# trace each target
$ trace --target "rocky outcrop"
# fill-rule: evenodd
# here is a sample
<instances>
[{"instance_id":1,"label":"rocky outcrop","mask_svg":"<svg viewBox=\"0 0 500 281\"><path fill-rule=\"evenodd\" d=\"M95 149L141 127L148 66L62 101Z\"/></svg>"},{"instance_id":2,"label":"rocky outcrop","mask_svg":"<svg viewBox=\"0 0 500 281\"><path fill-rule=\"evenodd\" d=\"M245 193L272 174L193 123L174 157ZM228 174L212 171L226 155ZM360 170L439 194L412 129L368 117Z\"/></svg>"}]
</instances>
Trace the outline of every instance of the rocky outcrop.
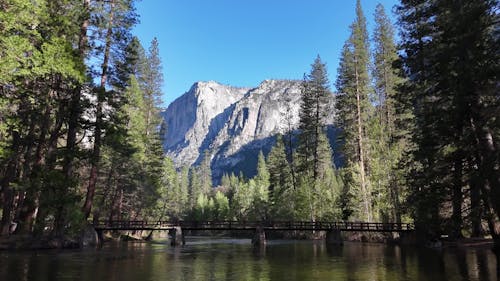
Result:
<instances>
[{"instance_id":1,"label":"rocky outcrop","mask_svg":"<svg viewBox=\"0 0 500 281\"><path fill-rule=\"evenodd\" d=\"M207 138L214 134L218 126L223 126L225 120L224 116L228 108L241 99L248 91L248 89L231 87L219 84L211 81L212 82L198 82L193 85L190 90L170 104L166 111L163 114L167 127L165 138L164 146L167 152L178 166L191 165L196 162L202 150L208 147Z\"/></svg>"},{"instance_id":2,"label":"rocky outcrop","mask_svg":"<svg viewBox=\"0 0 500 281\"><path fill-rule=\"evenodd\" d=\"M209 152L215 183L219 180L224 172L237 172L242 171L248 176L252 176L255 172L255 166L258 153L261 149L266 154L274 143L276 134L284 133L290 129L294 130L298 127L300 103L300 81L292 80L265 80L256 88L239 88L222 85L216 82L198 82L193 85L190 90L170 104L163 114L167 125L164 147L168 154L178 167L196 164L201 161L205 150ZM330 114L326 119L328 124L333 124L334 115L333 110L333 95L332 97Z\"/></svg>"}]
</instances>

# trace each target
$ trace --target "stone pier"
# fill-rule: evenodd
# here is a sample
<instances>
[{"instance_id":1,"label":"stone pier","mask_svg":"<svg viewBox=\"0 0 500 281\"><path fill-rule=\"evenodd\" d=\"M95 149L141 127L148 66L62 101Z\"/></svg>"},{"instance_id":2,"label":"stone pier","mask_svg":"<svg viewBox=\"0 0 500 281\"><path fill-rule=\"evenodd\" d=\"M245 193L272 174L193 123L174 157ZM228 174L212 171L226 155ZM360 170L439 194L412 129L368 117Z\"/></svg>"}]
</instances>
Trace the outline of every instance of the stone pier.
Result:
<instances>
[{"instance_id":1,"label":"stone pier","mask_svg":"<svg viewBox=\"0 0 500 281\"><path fill-rule=\"evenodd\" d=\"M410 232L403 232L399 234L399 243L402 245L415 245L419 242L418 241L417 233L414 231Z\"/></svg>"},{"instance_id":2,"label":"stone pier","mask_svg":"<svg viewBox=\"0 0 500 281\"><path fill-rule=\"evenodd\" d=\"M336 230L335 229L327 231L326 236L326 243L330 245L343 245L343 238L340 230Z\"/></svg>"},{"instance_id":3,"label":"stone pier","mask_svg":"<svg viewBox=\"0 0 500 281\"><path fill-rule=\"evenodd\" d=\"M252 239L252 245L257 246L265 246L266 244L266 236L264 231L262 227L257 227L255 231L254 235Z\"/></svg>"},{"instance_id":4,"label":"stone pier","mask_svg":"<svg viewBox=\"0 0 500 281\"><path fill-rule=\"evenodd\" d=\"M171 238L171 244L172 246L176 246L185 245L185 240L184 235L180 226L176 226L170 230Z\"/></svg>"},{"instance_id":5,"label":"stone pier","mask_svg":"<svg viewBox=\"0 0 500 281\"><path fill-rule=\"evenodd\" d=\"M80 239L80 244L82 248L95 247L102 245L103 239L103 234L101 230L97 231L95 229L92 225L87 225L83 230Z\"/></svg>"}]
</instances>

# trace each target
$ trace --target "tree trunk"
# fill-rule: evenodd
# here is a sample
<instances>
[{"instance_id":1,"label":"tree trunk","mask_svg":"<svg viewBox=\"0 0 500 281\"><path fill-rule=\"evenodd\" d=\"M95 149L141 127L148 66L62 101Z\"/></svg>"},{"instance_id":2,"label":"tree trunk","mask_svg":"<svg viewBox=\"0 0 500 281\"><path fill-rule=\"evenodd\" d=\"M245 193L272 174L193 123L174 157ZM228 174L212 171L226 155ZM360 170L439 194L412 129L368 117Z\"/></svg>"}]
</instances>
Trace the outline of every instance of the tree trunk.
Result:
<instances>
[{"instance_id":1,"label":"tree trunk","mask_svg":"<svg viewBox=\"0 0 500 281\"><path fill-rule=\"evenodd\" d=\"M480 105L479 96L476 95L474 106L474 110L472 110L472 117L470 120L471 127L474 133L477 145L479 148L477 152L477 163L479 171L479 175L482 201L484 205L484 209L490 233L494 241L494 246L493 250L497 258L500 259L500 187L498 171L496 168L499 165L494 144L493 137L489 129L484 127L481 117L479 113Z\"/></svg>"},{"instance_id":2,"label":"tree trunk","mask_svg":"<svg viewBox=\"0 0 500 281\"><path fill-rule=\"evenodd\" d=\"M74 90L71 98L69 110L69 115L67 136L66 151L63 168L63 172L68 180L72 177L74 160L76 151L76 138L78 130L79 122L78 122L81 112L80 106L81 98L82 85L78 85ZM85 59L86 55L88 36L87 38L87 31L89 23L90 11L89 12L90 0L83 0L83 7L85 15L80 28L79 43L79 55L82 61Z\"/></svg>"},{"instance_id":3,"label":"tree trunk","mask_svg":"<svg viewBox=\"0 0 500 281\"><path fill-rule=\"evenodd\" d=\"M461 233L463 223L462 214L462 205L463 201L462 184L463 186L462 177L462 162L461 153L456 153L455 158L454 164L452 194L452 216L451 218L453 226L451 234L451 238L462 238L463 236Z\"/></svg>"},{"instance_id":4,"label":"tree trunk","mask_svg":"<svg viewBox=\"0 0 500 281\"><path fill-rule=\"evenodd\" d=\"M19 233L26 234L32 233L34 224L37 216L39 207L41 190L42 186L43 168L45 161L48 145L48 141L47 136L52 122L51 118L52 111L52 107L51 103L54 96L54 90L51 89L45 100L45 110L40 125L40 133L37 141L37 145L35 155L35 161L29 177L29 185L20 213L20 220ZM31 122L36 122L36 120L31 120Z\"/></svg>"},{"instance_id":5,"label":"tree trunk","mask_svg":"<svg viewBox=\"0 0 500 281\"><path fill-rule=\"evenodd\" d=\"M96 115L93 152L91 158L91 167L85 202L82 208L85 220L89 217L91 212L99 171L99 167L101 144L101 139L103 116L103 110L104 96L106 92L106 87L108 72L108 67L111 45L115 0L110 0L110 7L109 19L104 52L100 85L98 92Z\"/></svg>"},{"instance_id":6,"label":"tree trunk","mask_svg":"<svg viewBox=\"0 0 500 281\"><path fill-rule=\"evenodd\" d=\"M399 196L400 198L398 187L395 181L391 179L390 181L389 179L390 189L391 199L393 207L393 213L392 211L393 220L398 223L401 223L401 206Z\"/></svg>"},{"instance_id":7,"label":"tree trunk","mask_svg":"<svg viewBox=\"0 0 500 281\"><path fill-rule=\"evenodd\" d=\"M66 107L64 102L60 101L59 108L58 112L57 112L55 125L49 138L47 152L46 160L46 164L47 170L51 171L55 170L55 167L57 163L57 147L59 138L62 134L61 129L64 123L64 119L66 112ZM54 207L56 207L56 211L54 215L55 220L54 229L54 233L58 236L63 236L64 230L66 223L66 210L68 190L73 187L70 185L65 187L61 186L57 186L55 196L59 199ZM65 182L69 183L69 179Z\"/></svg>"},{"instance_id":8,"label":"tree trunk","mask_svg":"<svg viewBox=\"0 0 500 281\"><path fill-rule=\"evenodd\" d=\"M489 204L496 214L496 216L500 218L500 176L497 169L499 164L498 162L496 149L494 143L493 136L489 129L484 127L479 129L477 124L485 123L476 120L480 120L480 115L475 111L473 116L470 121L476 140L476 142L479 148L477 153L478 155L477 159L479 171L479 176L482 180L480 185L482 194L486 192L487 199L490 200ZM476 106L479 107L479 101L477 101ZM485 198L483 195L483 202Z\"/></svg>"},{"instance_id":9,"label":"tree trunk","mask_svg":"<svg viewBox=\"0 0 500 281\"><path fill-rule=\"evenodd\" d=\"M365 164L363 144L363 123L361 113L361 102L359 80L359 76L357 67L355 66L356 93L357 119L357 134L358 158L360 174L361 185L362 197L365 215L368 222L372 222L372 218L368 187L366 179L365 170Z\"/></svg>"},{"instance_id":10,"label":"tree trunk","mask_svg":"<svg viewBox=\"0 0 500 281\"><path fill-rule=\"evenodd\" d=\"M0 236L6 236L10 234L10 227L12 222L13 214L14 192L11 186L11 182L15 179L16 171L18 163L18 152L20 144L20 138L18 132L13 132L13 140L11 149L12 151L12 155L7 165L5 172L5 174L0 183L3 200L3 205L1 222L0 229Z\"/></svg>"},{"instance_id":11,"label":"tree trunk","mask_svg":"<svg viewBox=\"0 0 500 281\"><path fill-rule=\"evenodd\" d=\"M472 230L471 237L483 237L482 219L483 213L483 208L481 204L481 197L480 188L478 182L477 176L474 171L471 176L469 186L470 184L470 189L471 209L470 218L472 226Z\"/></svg>"}]
</instances>

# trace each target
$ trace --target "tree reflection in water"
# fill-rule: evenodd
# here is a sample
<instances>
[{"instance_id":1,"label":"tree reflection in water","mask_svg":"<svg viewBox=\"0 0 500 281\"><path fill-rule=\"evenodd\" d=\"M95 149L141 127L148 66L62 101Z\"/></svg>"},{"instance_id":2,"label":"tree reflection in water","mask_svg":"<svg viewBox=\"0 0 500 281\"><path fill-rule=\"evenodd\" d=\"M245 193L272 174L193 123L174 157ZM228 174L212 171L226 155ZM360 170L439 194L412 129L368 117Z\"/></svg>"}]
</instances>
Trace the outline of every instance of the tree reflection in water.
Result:
<instances>
[{"instance_id":1,"label":"tree reflection in water","mask_svg":"<svg viewBox=\"0 0 500 281\"><path fill-rule=\"evenodd\" d=\"M489 249L474 249L450 248L439 250L378 244L348 243L338 246L328 246L322 241L301 241L269 240L267 246L253 249L249 239L224 239L192 238L184 247L172 247L166 244L126 243L109 244L99 250L21 252L0 252L0 280L23 280L30 281L53 280L114 280L118 281L137 280L278 280L399 280L412 281L429 280L438 281L442 280L497 281L496 258Z\"/></svg>"}]
</instances>

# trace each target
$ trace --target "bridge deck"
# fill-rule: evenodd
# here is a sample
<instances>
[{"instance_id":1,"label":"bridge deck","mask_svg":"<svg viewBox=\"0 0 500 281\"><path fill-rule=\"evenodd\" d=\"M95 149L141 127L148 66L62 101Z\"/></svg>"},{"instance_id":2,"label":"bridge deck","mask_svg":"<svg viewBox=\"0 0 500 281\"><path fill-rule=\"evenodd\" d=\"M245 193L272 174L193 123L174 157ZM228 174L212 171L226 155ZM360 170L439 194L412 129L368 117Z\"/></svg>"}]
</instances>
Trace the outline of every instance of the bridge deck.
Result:
<instances>
[{"instance_id":1,"label":"bridge deck","mask_svg":"<svg viewBox=\"0 0 500 281\"><path fill-rule=\"evenodd\" d=\"M231 221L158 221L154 222L142 221L100 221L93 225L98 230L168 230L176 227L180 227L184 230L217 230L221 231L240 230L253 230L260 228L266 231L310 231L314 230L319 231L337 230L344 231L358 231L381 232L405 232L414 230L413 224L399 223L357 222L309 222L305 221L255 222Z\"/></svg>"}]
</instances>

